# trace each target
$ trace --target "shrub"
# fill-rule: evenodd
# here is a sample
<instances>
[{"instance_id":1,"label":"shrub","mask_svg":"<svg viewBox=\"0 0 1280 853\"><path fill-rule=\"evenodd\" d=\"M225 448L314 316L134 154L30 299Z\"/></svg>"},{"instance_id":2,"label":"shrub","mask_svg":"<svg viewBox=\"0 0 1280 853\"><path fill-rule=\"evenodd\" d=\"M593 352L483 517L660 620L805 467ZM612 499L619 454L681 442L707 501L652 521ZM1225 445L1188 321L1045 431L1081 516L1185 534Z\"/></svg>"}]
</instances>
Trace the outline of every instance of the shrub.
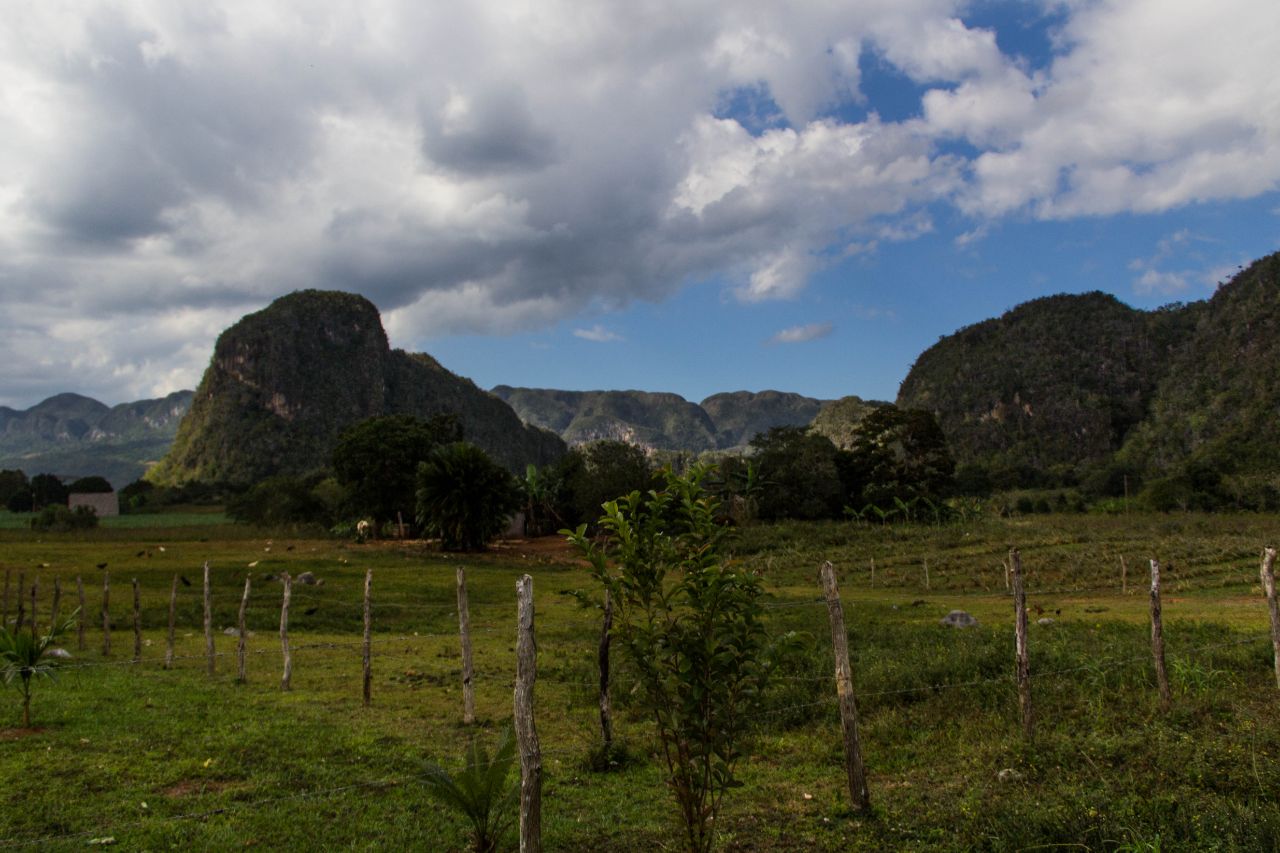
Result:
<instances>
[{"instance_id":1,"label":"shrub","mask_svg":"<svg viewBox=\"0 0 1280 853\"><path fill-rule=\"evenodd\" d=\"M87 506L78 506L73 510L59 504L45 506L31 521L31 528L36 531L49 532L65 532L76 530L92 529L98 526L98 516L92 508Z\"/></svg>"},{"instance_id":2,"label":"shrub","mask_svg":"<svg viewBox=\"0 0 1280 853\"><path fill-rule=\"evenodd\" d=\"M313 482L316 478L297 478L286 475L278 475L264 480L227 502L227 515L236 521L263 526L315 523L328 527L334 520L330 506L315 493L320 483Z\"/></svg>"},{"instance_id":3,"label":"shrub","mask_svg":"<svg viewBox=\"0 0 1280 853\"><path fill-rule=\"evenodd\" d=\"M562 508L560 515L570 524L586 523L594 524L606 502L614 500L633 491L647 491L654 483L654 474L645 452L640 448L622 441L599 440L571 450L557 465L562 482L559 504Z\"/></svg>"},{"instance_id":4,"label":"shrub","mask_svg":"<svg viewBox=\"0 0 1280 853\"><path fill-rule=\"evenodd\" d=\"M773 650L763 626L763 587L758 577L729 563L722 555L726 529L717 523L720 502L702 487L710 468L695 465L685 478L665 471L666 488L643 497L638 491L604 505L602 544L588 538L586 524L569 534L570 541L588 558L593 576L607 589L615 605L614 631L638 682L645 706L653 716L667 765L668 779L685 826L690 851L709 851L713 842L713 822L725 791L735 786L734 770L743 753L748 724L759 705L770 673Z\"/></svg>"},{"instance_id":5,"label":"shrub","mask_svg":"<svg viewBox=\"0 0 1280 853\"><path fill-rule=\"evenodd\" d=\"M66 504L69 492L58 476L50 474L39 474L31 479L30 488L33 498L33 508L38 509L47 505L58 504Z\"/></svg>"},{"instance_id":6,"label":"shrub","mask_svg":"<svg viewBox=\"0 0 1280 853\"><path fill-rule=\"evenodd\" d=\"M487 542L505 530L511 515L521 507L520 490L511 474L490 459L479 447L465 442L455 442L438 448L417 469L417 520L426 535L440 536L445 550L482 551Z\"/></svg>"}]
</instances>

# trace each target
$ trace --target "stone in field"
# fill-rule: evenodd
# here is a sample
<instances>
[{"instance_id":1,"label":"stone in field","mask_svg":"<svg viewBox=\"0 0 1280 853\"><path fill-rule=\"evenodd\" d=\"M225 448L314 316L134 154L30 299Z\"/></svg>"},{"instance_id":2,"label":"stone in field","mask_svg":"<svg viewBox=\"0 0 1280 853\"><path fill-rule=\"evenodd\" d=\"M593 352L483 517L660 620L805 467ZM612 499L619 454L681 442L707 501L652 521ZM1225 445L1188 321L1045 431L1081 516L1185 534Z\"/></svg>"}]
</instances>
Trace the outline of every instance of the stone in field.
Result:
<instances>
[{"instance_id":1,"label":"stone in field","mask_svg":"<svg viewBox=\"0 0 1280 853\"><path fill-rule=\"evenodd\" d=\"M978 620L970 614L962 610L953 610L940 620L943 625L955 628L961 628L976 627L978 624Z\"/></svg>"}]
</instances>

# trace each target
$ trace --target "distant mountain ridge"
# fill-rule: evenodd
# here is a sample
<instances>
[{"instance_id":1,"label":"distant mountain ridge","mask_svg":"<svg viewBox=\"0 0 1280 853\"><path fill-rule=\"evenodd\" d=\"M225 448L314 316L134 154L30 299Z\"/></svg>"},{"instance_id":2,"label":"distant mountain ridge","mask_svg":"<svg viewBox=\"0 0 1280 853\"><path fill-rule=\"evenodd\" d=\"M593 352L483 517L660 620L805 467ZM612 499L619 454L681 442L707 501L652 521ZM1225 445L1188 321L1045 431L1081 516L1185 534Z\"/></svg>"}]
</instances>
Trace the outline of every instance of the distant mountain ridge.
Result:
<instances>
[{"instance_id":1,"label":"distant mountain ridge","mask_svg":"<svg viewBox=\"0 0 1280 853\"><path fill-rule=\"evenodd\" d=\"M181 420L190 408L193 391L178 391L161 398L124 403L110 407L94 399L74 393L57 394L23 411L0 406L0 468L22 469L29 475L46 472L75 477L94 474L105 476L117 489L140 477L148 467L162 457L172 442Z\"/></svg>"},{"instance_id":2,"label":"distant mountain ridge","mask_svg":"<svg viewBox=\"0 0 1280 853\"><path fill-rule=\"evenodd\" d=\"M697 452L744 447L754 435L775 426L808 425L823 405L823 401L779 391L748 392L744 391L715 394L696 404L674 393L635 391L567 391L498 385L491 392L508 403L525 422L556 432L571 446L601 439L622 440L650 450L679 450Z\"/></svg>"},{"instance_id":3,"label":"distant mountain ridge","mask_svg":"<svg viewBox=\"0 0 1280 853\"><path fill-rule=\"evenodd\" d=\"M108 407L81 395L61 394L23 412L0 406L0 466L72 475L101 474L121 486L173 443L171 453L152 476L163 482L200 478L249 478L322 465L336 430L362 416L394 412L461 413L466 433L511 466L555 457L568 444L613 437L656 450L706 451L739 448L772 426L809 425L841 446L876 402L850 396L831 402L779 391L721 393L695 404L676 394L634 391L575 391L497 386L490 394L446 370L429 355L390 351L375 308L357 295L308 291L285 297L223 332L199 391ZM1142 312L1102 292L1042 297L944 337L920 355L900 387L896 405L935 413L957 462L1006 473L1008 482L1039 476L1065 484L1106 469L1148 478L1186 476L1199 466L1227 477L1223 490L1261 489L1280 494L1280 263L1280 252L1250 264L1206 301Z\"/></svg>"}]
</instances>

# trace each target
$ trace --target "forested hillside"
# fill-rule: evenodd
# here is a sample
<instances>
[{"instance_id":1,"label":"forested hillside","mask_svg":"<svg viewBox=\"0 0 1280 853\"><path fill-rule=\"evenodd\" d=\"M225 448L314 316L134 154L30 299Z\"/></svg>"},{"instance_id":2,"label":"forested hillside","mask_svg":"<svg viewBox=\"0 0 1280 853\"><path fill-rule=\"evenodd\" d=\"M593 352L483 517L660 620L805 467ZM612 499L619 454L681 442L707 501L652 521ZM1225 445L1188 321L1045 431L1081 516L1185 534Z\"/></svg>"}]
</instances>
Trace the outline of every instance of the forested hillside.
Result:
<instances>
[{"instance_id":1,"label":"forested hillside","mask_svg":"<svg viewBox=\"0 0 1280 853\"><path fill-rule=\"evenodd\" d=\"M555 435L523 424L509 407L471 382L448 372L429 356L390 350L377 310L368 300L353 294L309 290L282 297L262 311L246 316L219 336L212 359L170 451L147 478L161 484L198 481L247 484L274 474L300 474L325 466L340 430L366 418L384 414L412 414L422 417L450 413L459 416L465 436L512 470L552 461L565 451L563 442Z\"/></svg>"}]
</instances>

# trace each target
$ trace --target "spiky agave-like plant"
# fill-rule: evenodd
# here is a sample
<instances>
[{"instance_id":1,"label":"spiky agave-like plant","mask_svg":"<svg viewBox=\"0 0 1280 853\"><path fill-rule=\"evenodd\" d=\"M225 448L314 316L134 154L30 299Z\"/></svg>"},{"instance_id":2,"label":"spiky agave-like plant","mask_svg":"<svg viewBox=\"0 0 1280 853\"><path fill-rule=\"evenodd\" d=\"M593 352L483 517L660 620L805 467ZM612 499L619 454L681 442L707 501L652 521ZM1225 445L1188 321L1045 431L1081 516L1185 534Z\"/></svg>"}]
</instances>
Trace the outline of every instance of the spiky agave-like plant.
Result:
<instances>
[{"instance_id":1,"label":"spiky agave-like plant","mask_svg":"<svg viewBox=\"0 0 1280 853\"><path fill-rule=\"evenodd\" d=\"M507 726L494 755L490 756L478 737L471 739L464 768L452 776L437 764L427 764L423 779L430 794L463 813L471 824L473 848L477 853L492 853L514 817L514 807L519 795L519 781L507 782L515 757L516 745L512 728Z\"/></svg>"},{"instance_id":2,"label":"spiky agave-like plant","mask_svg":"<svg viewBox=\"0 0 1280 853\"><path fill-rule=\"evenodd\" d=\"M26 632L17 629L11 630L6 626L0 628L0 676L5 684L16 684L23 697L22 726L30 727L30 704L33 682L39 677L52 678L61 660L52 654L59 635L74 623L75 613L62 626L52 625L47 634L40 636L33 630Z\"/></svg>"}]
</instances>

